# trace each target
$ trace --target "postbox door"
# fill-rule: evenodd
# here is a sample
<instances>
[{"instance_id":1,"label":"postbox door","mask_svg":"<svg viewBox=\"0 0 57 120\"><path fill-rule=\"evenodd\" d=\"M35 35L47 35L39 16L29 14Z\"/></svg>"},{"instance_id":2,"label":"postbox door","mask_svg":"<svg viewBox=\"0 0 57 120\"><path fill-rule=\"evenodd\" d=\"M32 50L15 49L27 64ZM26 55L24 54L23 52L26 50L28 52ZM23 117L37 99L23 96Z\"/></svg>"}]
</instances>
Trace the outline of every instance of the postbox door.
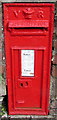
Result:
<instances>
[{"instance_id":1,"label":"postbox door","mask_svg":"<svg viewBox=\"0 0 57 120\"><path fill-rule=\"evenodd\" d=\"M35 54L35 50L31 50L32 49L28 50L16 50L14 53L13 57L15 56L14 62L13 65L14 69L13 69L15 77L14 79L15 79L13 87L15 95L13 96L15 96L14 101L15 99L15 106L18 107L31 107L35 108L36 107L40 107L40 100L41 84L41 75L40 77L41 72L40 67L41 69L42 61L42 51L36 51L36 52ZM29 56L31 58L28 58L28 54ZM39 66L40 65L39 69L37 66ZM41 61L40 59L41 56ZM27 60L29 59L30 61ZM15 90L14 88L15 85ZM35 55L36 53L36 57ZM36 62L35 60L36 58ZM25 58L22 58L23 57Z\"/></svg>"},{"instance_id":2,"label":"postbox door","mask_svg":"<svg viewBox=\"0 0 57 120\"><path fill-rule=\"evenodd\" d=\"M46 65L48 64L47 56L48 52L47 54L48 46L48 37L44 35L43 36L39 36L33 35L33 32L31 36L29 33L29 37L28 35L16 36L13 35L12 37L12 43L11 43L13 47L11 47L12 63L11 61L12 65L12 75L14 96L13 99L15 108L35 108L33 109L37 108L41 108L42 91L43 87L43 76L45 80L46 79L45 77L47 73L48 72L44 70L48 68L47 67ZM46 41L44 43L44 37ZM33 27L32 30L33 31L34 31ZM28 31L30 34L30 30ZM45 75L44 77L44 73L45 71ZM13 43L13 41L14 41L16 42ZM41 27L40 31L42 29ZM27 30L28 29L24 30L27 31ZM38 31L38 29L35 30ZM18 30L20 31L19 28ZM45 96L45 91L44 94Z\"/></svg>"}]
</instances>

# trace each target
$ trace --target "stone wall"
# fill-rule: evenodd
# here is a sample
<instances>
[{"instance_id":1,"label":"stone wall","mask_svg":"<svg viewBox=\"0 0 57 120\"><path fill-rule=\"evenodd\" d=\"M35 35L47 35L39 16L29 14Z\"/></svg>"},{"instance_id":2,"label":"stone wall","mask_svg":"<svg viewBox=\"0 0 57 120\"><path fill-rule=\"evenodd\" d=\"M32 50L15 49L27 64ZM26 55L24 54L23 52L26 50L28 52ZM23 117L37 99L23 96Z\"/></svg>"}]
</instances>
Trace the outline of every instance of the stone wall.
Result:
<instances>
[{"instance_id":1,"label":"stone wall","mask_svg":"<svg viewBox=\"0 0 57 120\"><path fill-rule=\"evenodd\" d=\"M52 62L51 71L51 75L50 90L50 106L49 110L50 108L50 113L48 114L57 116L57 4L56 0L50 1L52 0L44 0L46 1L42 0L1 0L0 3L0 96L6 95L6 86L5 88L6 84L5 86L6 76L6 66L5 62L6 64L5 60L6 62L5 58L5 54L4 43L3 28L3 18L2 14L3 16L2 3L5 2L54 2L55 6L55 12L54 23L54 27L53 40L52 55Z\"/></svg>"}]
</instances>

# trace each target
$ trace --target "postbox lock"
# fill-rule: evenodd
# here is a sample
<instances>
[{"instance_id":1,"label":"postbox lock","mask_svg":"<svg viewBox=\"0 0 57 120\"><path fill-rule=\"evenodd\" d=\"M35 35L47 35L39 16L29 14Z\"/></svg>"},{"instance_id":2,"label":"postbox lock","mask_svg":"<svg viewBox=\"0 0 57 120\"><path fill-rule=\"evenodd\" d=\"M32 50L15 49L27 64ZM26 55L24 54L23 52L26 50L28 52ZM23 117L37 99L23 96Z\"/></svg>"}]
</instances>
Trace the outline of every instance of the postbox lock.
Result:
<instances>
[{"instance_id":1,"label":"postbox lock","mask_svg":"<svg viewBox=\"0 0 57 120\"><path fill-rule=\"evenodd\" d=\"M21 82L20 85L21 88L26 87L28 87L28 82L26 80L25 82Z\"/></svg>"}]
</instances>

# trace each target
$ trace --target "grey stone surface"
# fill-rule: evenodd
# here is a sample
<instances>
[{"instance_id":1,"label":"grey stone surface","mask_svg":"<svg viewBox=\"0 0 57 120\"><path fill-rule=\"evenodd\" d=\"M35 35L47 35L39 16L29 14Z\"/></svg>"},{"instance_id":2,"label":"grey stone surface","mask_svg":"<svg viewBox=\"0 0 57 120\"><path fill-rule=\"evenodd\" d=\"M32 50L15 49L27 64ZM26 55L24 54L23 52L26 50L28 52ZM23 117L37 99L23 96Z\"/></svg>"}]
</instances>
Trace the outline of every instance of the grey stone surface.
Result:
<instances>
[{"instance_id":1,"label":"grey stone surface","mask_svg":"<svg viewBox=\"0 0 57 120\"><path fill-rule=\"evenodd\" d=\"M18 115L15 116L11 117L13 116L6 117L2 117L1 120L56 120L56 118L51 116L34 116L32 117L33 116L26 117L28 116L23 116L22 118L22 114L20 119L20 116L16 116Z\"/></svg>"},{"instance_id":2,"label":"grey stone surface","mask_svg":"<svg viewBox=\"0 0 57 120\"><path fill-rule=\"evenodd\" d=\"M56 2L56 0L0 0L2 2Z\"/></svg>"},{"instance_id":3,"label":"grey stone surface","mask_svg":"<svg viewBox=\"0 0 57 120\"><path fill-rule=\"evenodd\" d=\"M6 95L6 84L5 80L2 75L4 73L2 72L6 70L3 69L4 64L2 60L2 56L4 56L1 54L4 54L3 47L4 42L3 44L4 39L3 35L3 31L2 27L3 29L2 21L2 17L3 19L2 14L2 9L1 0L0 2L0 55L1 53L0 58L0 96L5 95Z\"/></svg>"},{"instance_id":4,"label":"grey stone surface","mask_svg":"<svg viewBox=\"0 0 57 120\"><path fill-rule=\"evenodd\" d=\"M50 118L48 119L53 118L55 118L51 115L44 116L34 115L9 115L8 118L9 116L12 120L14 118L19 119L17 118L22 119L20 118L25 119L27 118L28 119L32 118L31 119L44 118Z\"/></svg>"}]
</instances>

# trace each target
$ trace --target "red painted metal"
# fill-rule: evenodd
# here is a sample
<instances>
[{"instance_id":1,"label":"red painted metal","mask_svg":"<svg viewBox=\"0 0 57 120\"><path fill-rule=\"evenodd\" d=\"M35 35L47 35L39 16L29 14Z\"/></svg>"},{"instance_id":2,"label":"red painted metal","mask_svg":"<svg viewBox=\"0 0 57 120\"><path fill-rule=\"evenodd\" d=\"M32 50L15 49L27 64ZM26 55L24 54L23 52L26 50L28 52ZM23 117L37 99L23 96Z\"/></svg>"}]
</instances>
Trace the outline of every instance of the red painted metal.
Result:
<instances>
[{"instance_id":1,"label":"red painted metal","mask_svg":"<svg viewBox=\"0 0 57 120\"><path fill-rule=\"evenodd\" d=\"M4 16L4 32L5 42L6 60L7 79L8 97L8 110L9 110L8 114L32 114L43 115L47 115L48 113L49 94L50 78L50 68L51 58L52 42L53 28L54 10L54 4L47 3L5 3L3 4ZM29 50L30 52L34 52L34 69L34 75L30 76L23 76L22 73L22 50L24 51Z\"/></svg>"}]
</instances>

